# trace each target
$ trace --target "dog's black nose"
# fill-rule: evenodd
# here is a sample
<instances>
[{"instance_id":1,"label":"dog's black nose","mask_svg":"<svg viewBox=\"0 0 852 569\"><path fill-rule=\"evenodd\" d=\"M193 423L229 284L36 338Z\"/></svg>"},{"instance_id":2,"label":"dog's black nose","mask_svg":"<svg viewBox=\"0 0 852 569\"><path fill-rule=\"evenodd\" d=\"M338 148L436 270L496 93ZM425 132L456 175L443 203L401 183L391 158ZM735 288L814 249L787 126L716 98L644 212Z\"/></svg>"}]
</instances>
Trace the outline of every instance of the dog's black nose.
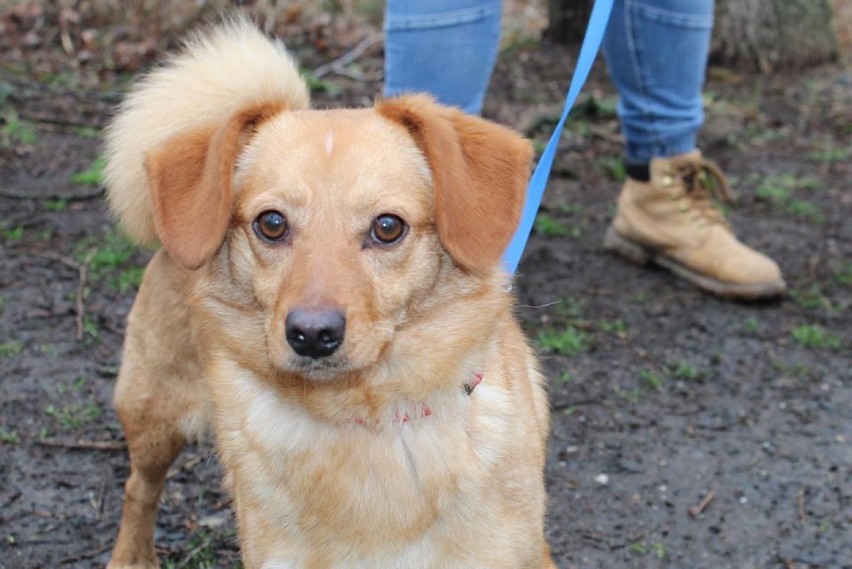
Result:
<instances>
[{"instance_id":1,"label":"dog's black nose","mask_svg":"<svg viewBox=\"0 0 852 569\"><path fill-rule=\"evenodd\" d=\"M287 314L285 325L285 333L287 341L297 354L317 359L331 355L342 344L345 332L345 317L339 310L329 309L310 310L306 309L294 309Z\"/></svg>"}]
</instances>

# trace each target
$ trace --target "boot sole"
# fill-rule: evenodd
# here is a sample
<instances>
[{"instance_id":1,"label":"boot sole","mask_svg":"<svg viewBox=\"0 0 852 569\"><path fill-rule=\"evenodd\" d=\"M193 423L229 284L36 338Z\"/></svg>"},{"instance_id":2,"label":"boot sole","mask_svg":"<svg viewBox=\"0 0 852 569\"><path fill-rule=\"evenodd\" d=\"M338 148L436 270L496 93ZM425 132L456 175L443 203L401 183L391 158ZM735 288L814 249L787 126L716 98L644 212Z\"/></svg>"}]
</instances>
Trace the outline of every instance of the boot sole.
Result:
<instances>
[{"instance_id":1,"label":"boot sole","mask_svg":"<svg viewBox=\"0 0 852 569\"><path fill-rule=\"evenodd\" d=\"M604 248L617 254L638 265L646 265L652 263L662 267L702 289L716 295L729 298L750 299L758 299L775 297L784 293L786 285L783 279L769 282L744 284L721 281L696 272L675 260L652 249L641 245L618 234L611 225L607 230L604 240Z\"/></svg>"}]
</instances>

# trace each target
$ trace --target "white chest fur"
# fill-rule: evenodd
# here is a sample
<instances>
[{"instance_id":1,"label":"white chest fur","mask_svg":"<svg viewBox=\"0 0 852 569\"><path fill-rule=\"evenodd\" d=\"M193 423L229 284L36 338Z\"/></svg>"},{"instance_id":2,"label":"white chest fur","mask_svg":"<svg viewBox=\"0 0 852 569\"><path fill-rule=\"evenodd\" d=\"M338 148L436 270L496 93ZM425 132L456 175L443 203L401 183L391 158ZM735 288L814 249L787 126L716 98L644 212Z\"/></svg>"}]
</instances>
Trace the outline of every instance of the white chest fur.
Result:
<instances>
[{"instance_id":1,"label":"white chest fur","mask_svg":"<svg viewBox=\"0 0 852 569\"><path fill-rule=\"evenodd\" d=\"M467 540L477 538L471 534L471 521L478 519L476 533L489 531L489 506L493 471L500 459L500 442L511 436L507 418L508 400L490 385L478 386L474 398L461 389L394 411L386 423L369 425L349 419L336 424L316 419L295 401L290 401L243 370L231 369L227 383L220 383L213 396L227 398L227 411L219 404L218 432L223 459L232 477L244 548L251 558L274 567L360 569L369 567L410 568L453 567L456 559L463 559ZM430 410L428 417L420 412L424 403ZM475 567L469 560L457 566ZM411 420L396 420L406 414Z\"/></svg>"}]
</instances>

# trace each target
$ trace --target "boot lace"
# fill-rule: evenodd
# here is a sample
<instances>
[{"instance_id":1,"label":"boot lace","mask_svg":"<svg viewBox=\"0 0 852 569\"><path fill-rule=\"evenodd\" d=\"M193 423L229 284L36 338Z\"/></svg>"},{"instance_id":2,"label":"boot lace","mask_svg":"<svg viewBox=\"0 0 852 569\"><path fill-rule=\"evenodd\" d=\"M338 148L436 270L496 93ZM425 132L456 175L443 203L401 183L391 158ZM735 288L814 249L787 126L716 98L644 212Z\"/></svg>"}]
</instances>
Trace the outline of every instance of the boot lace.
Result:
<instances>
[{"instance_id":1,"label":"boot lace","mask_svg":"<svg viewBox=\"0 0 852 569\"><path fill-rule=\"evenodd\" d=\"M721 224L729 228L728 222L718 204L728 204L733 202L734 197L724 174L716 164L703 158L695 161L684 162L675 166L675 174L683 183L683 193L680 197L688 198L690 209L694 211L701 225L709 223Z\"/></svg>"}]
</instances>

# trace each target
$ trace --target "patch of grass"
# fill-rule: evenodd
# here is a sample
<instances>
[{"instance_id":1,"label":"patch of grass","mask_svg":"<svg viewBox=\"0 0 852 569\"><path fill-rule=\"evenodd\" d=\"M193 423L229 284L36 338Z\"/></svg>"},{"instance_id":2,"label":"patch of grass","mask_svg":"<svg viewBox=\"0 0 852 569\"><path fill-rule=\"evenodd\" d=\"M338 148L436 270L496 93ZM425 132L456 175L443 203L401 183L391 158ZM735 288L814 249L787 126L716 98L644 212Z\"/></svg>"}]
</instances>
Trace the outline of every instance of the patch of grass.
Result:
<instances>
[{"instance_id":1,"label":"patch of grass","mask_svg":"<svg viewBox=\"0 0 852 569\"><path fill-rule=\"evenodd\" d=\"M591 131L591 123L583 117L580 116L572 117L567 122L564 130L562 134L562 138L569 139L575 136L580 137L588 137ZM571 112L572 116L574 111Z\"/></svg>"},{"instance_id":2,"label":"patch of grass","mask_svg":"<svg viewBox=\"0 0 852 569\"><path fill-rule=\"evenodd\" d=\"M689 380L696 380L705 377L706 373L698 369L687 361L681 361L669 371L670 375L678 379Z\"/></svg>"},{"instance_id":3,"label":"patch of grass","mask_svg":"<svg viewBox=\"0 0 852 569\"><path fill-rule=\"evenodd\" d=\"M818 190L823 186L823 182L818 177L811 175L807 175L797 179L797 184L799 189L810 190Z\"/></svg>"},{"instance_id":4,"label":"patch of grass","mask_svg":"<svg viewBox=\"0 0 852 569\"><path fill-rule=\"evenodd\" d=\"M140 285L145 271L145 267L130 267L121 271L118 276L118 290L123 293L129 290L138 288Z\"/></svg>"},{"instance_id":5,"label":"patch of grass","mask_svg":"<svg viewBox=\"0 0 852 569\"><path fill-rule=\"evenodd\" d=\"M572 238L577 239L578 239L582 236L583 230L582 226L578 225L572 225L569 230L569 234Z\"/></svg>"},{"instance_id":6,"label":"patch of grass","mask_svg":"<svg viewBox=\"0 0 852 569\"><path fill-rule=\"evenodd\" d=\"M128 263L138 248L130 240L117 230L113 230L97 241L93 239L87 240L79 245L75 252L75 260L89 265L89 274L93 281L104 281L123 292L139 285L145 268Z\"/></svg>"},{"instance_id":7,"label":"patch of grass","mask_svg":"<svg viewBox=\"0 0 852 569\"><path fill-rule=\"evenodd\" d=\"M616 319L614 320L600 320L597 324L598 329L605 333L614 335L620 338L624 338L626 335L626 324L620 319Z\"/></svg>"},{"instance_id":8,"label":"patch of grass","mask_svg":"<svg viewBox=\"0 0 852 569\"><path fill-rule=\"evenodd\" d=\"M617 101L617 97L597 97L593 94L581 94L576 103L569 113L569 124L585 118L603 119L614 119L616 115Z\"/></svg>"},{"instance_id":9,"label":"patch of grass","mask_svg":"<svg viewBox=\"0 0 852 569\"><path fill-rule=\"evenodd\" d=\"M852 261L846 261L837 264L832 267L832 276L836 283L846 286L852 286Z\"/></svg>"},{"instance_id":10,"label":"patch of grass","mask_svg":"<svg viewBox=\"0 0 852 569\"><path fill-rule=\"evenodd\" d=\"M649 291L641 291L628 297L628 301L634 303L639 304L643 304L649 300L650 296Z\"/></svg>"},{"instance_id":11,"label":"patch of grass","mask_svg":"<svg viewBox=\"0 0 852 569\"><path fill-rule=\"evenodd\" d=\"M584 300L573 297L567 297L559 302L556 307L556 310L559 315L570 320L579 320L582 316L582 308L584 304Z\"/></svg>"},{"instance_id":12,"label":"patch of grass","mask_svg":"<svg viewBox=\"0 0 852 569\"><path fill-rule=\"evenodd\" d=\"M599 158L597 162L600 169L609 179L619 182L623 182L626 177L626 172L623 160L619 157L607 156Z\"/></svg>"},{"instance_id":13,"label":"patch of grass","mask_svg":"<svg viewBox=\"0 0 852 569\"><path fill-rule=\"evenodd\" d=\"M747 139L756 139L768 142L786 140L790 138L790 132L788 128L765 128L757 126L746 127Z\"/></svg>"},{"instance_id":14,"label":"patch of grass","mask_svg":"<svg viewBox=\"0 0 852 569\"><path fill-rule=\"evenodd\" d=\"M773 360L772 365L780 374L801 379L808 379L813 373L813 371L810 367L803 363L787 364L785 362L778 360Z\"/></svg>"},{"instance_id":15,"label":"patch of grass","mask_svg":"<svg viewBox=\"0 0 852 569\"><path fill-rule=\"evenodd\" d=\"M54 229L49 227L37 230L35 234L36 238L40 241L49 241L53 237L54 233Z\"/></svg>"},{"instance_id":16,"label":"patch of grass","mask_svg":"<svg viewBox=\"0 0 852 569\"><path fill-rule=\"evenodd\" d=\"M100 156L94 160L90 166L85 170L72 174L70 178L70 181L75 184L82 185L99 186L103 184L104 170L106 163L106 157Z\"/></svg>"},{"instance_id":17,"label":"patch of grass","mask_svg":"<svg viewBox=\"0 0 852 569\"><path fill-rule=\"evenodd\" d=\"M24 229L22 226L18 226L18 227L7 229L0 231L0 235L4 240L11 241L15 241L19 240L23 237Z\"/></svg>"},{"instance_id":18,"label":"patch of grass","mask_svg":"<svg viewBox=\"0 0 852 569\"><path fill-rule=\"evenodd\" d=\"M648 547L644 543L640 542L636 542L629 545L629 550L640 555L646 555L648 552Z\"/></svg>"},{"instance_id":19,"label":"patch of grass","mask_svg":"<svg viewBox=\"0 0 852 569\"><path fill-rule=\"evenodd\" d=\"M819 188L822 182L814 176L809 176L797 177L789 173L779 173L763 177L760 182L755 191L757 197L767 199L776 199L789 197L790 193L798 189L814 190Z\"/></svg>"},{"instance_id":20,"label":"patch of grass","mask_svg":"<svg viewBox=\"0 0 852 569\"><path fill-rule=\"evenodd\" d=\"M574 216L582 213L583 209L581 206L565 202L554 205L553 209L559 213L568 216Z\"/></svg>"},{"instance_id":21,"label":"patch of grass","mask_svg":"<svg viewBox=\"0 0 852 569\"><path fill-rule=\"evenodd\" d=\"M758 198L774 202L785 202L791 198L791 189L788 187L781 186L764 183L756 188L755 194Z\"/></svg>"},{"instance_id":22,"label":"patch of grass","mask_svg":"<svg viewBox=\"0 0 852 569\"><path fill-rule=\"evenodd\" d=\"M116 231L112 231L103 238L101 245L94 248L94 252L78 253L77 260L83 262L88 258L89 266L92 276L101 274L104 269L116 268L128 261L135 251L134 245L122 234Z\"/></svg>"},{"instance_id":23,"label":"patch of grass","mask_svg":"<svg viewBox=\"0 0 852 569\"><path fill-rule=\"evenodd\" d=\"M838 147L830 145L808 154L808 158L815 161L824 163L841 162L848 162L852 156L852 147Z\"/></svg>"},{"instance_id":24,"label":"patch of grass","mask_svg":"<svg viewBox=\"0 0 852 569\"><path fill-rule=\"evenodd\" d=\"M642 542L636 542L629 545L628 549L632 552L642 556L650 554L654 555L658 559L664 559L667 554L665 544L658 542L648 545Z\"/></svg>"},{"instance_id":25,"label":"patch of grass","mask_svg":"<svg viewBox=\"0 0 852 569\"><path fill-rule=\"evenodd\" d=\"M804 218L814 223L821 224L826 220L818 207L811 202L801 199L793 199L794 190L803 189L814 190L820 186L820 180L811 176L806 176L798 178L788 173L782 173L764 177L755 190L755 196L759 199L770 202L773 207L797 217Z\"/></svg>"},{"instance_id":26,"label":"patch of grass","mask_svg":"<svg viewBox=\"0 0 852 569\"><path fill-rule=\"evenodd\" d=\"M68 202L64 199L58 198L43 202L43 207L49 211L54 212L59 212L63 211L67 208Z\"/></svg>"},{"instance_id":27,"label":"patch of grass","mask_svg":"<svg viewBox=\"0 0 852 569\"><path fill-rule=\"evenodd\" d=\"M820 286L817 282L806 289L798 290L791 290L789 294L793 301L799 306L806 309L819 309L832 310L832 302L824 295Z\"/></svg>"},{"instance_id":28,"label":"patch of grass","mask_svg":"<svg viewBox=\"0 0 852 569\"><path fill-rule=\"evenodd\" d=\"M15 340L11 340L6 342L0 343L0 357L10 357L19 354L23 351L24 347L23 342Z\"/></svg>"},{"instance_id":29,"label":"patch of grass","mask_svg":"<svg viewBox=\"0 0 852 569\"><path fill-rule=\"evenodd\" d=\"M20 437L16 430L9 430L4 427L0 427L0 442L8 444L16 444L20 443Z\"/></svg>"},{"instance_id":30,"label":"patch of grass","mask_svg":"<svg viewBox=\"0 0 852 569\"><path fill-rule=\"evenodd\" d=\"M639 402L642 397L642 393L640 389L636 388L628 390L625 390L618 386L614 386L613 390L616 396L630 404L635 404Z\"/></svg>"},{"instance_id":31,"label":"patch of grass","mask_svg":"<svg viewBox=\"0 0 852 569\"><path fill-rule=\"evenodd\" d=\"M58 409L52 404L47 405L44 410L45 414L54 419L63 428L67 430L79 430L87 424L95 420L101 416L102 411L95 401L91 400L84 406L73 404L65 405Z\"/></svg>"},{"instance_id":32,"label":"patch of grass","mask_svg":"<svg viewBox=\"0 0 852 569\"><path fill-rule=\"evenodd\" d=\"M53 344L44 344L39 346L39 351L43 354L48 357L56 357L59 353L58 347Z\"/></svg>"},{"instance_id":33,"label":"patch of grass","mask_svg":"<svg viewBox=\"0 0 852 569\"><path fill-rule=\"evenodd\" d=\"M166 560L164 564L164 569L215 569L221 565L218 562L214 545L212 542L212 538L207 532L198 532L192 536L185 550L189 552L183 560Z\"/></svg>"},{"instance_id":34,"label":"patch of grass","mask_svg":"<svg viewBox=\"0 0 852 569\"><path fill-rule=\"evenodd\" d=\"M841 338L830 333L821 326L807 324L796 327L791 331L791 335L795 341L806 348L821 349L838 349L841 345Z\"/></svg>"},{"instance_id":35,"label":"patch of grass","mask_svg":"<svg viewBox=\"0 0 852 569\"><path fill-rule=\"evenodd\" d=\"M7 147L17 144L22 144L29 145L35 143L37 137L36 132L32 125L27 121L23 119L15 112L11 110L4 115L5 124L0 129L0 145Z\"/></svg>"},{"instance_id":36,"label":"patch of grass","mask_svg":"<svg viewBox=\"0 0 852 569\"><path fill-rule=\"evenodd\" d=\"M73 130L76 135L81 137L88 138L99 138L101 134L101 130L94 127L84 126L76 126Z\"/></svg>"},{"instance_id":37,"label":"patch of grass","mask_svg":"<svg viewBox=\"0 0 852 569\"><path fill-rule=\"evenodd\" d=\"M750 316L743 320L739 327L742 332L751 335L755 335L759 333L762 329L762 325L758 319L754 316Z\"/></svg>"},{"instance_id":38,"label":"patch of grass","mask_svg":"<svg viewBox=\"0 0 852 569\"><path fill-rule=\"evenodd\" d=\"M589 337L587 333L569 324L565 329L561 331L552 329L543 330L539 333L538 342L543 350L553 352L568 357L573 357L588 350L588 345Z\"/></svg>"},{"instance_id":39,"label":"patch of grass","mask_svg":"<svg viewBox=\"0 0 852 569\"><path fill-rule=\"evenodd\" d=\"M566 225L560 221L555 219L546 213L542 212L536 216L534 223L534 228L537 233L545 237L559 237L564 236L568 233L568 229Z\"/></svg>"},{"instance_id":40,"label":"patch of grass","mask_svg":"<svg viewBox=\"0 0 852 569\"><path fill-rule=\"evenodd\" d=\"M83 316L83 332L85 336L88 340L96 340L99 335L97 324L93 319L88 316Z\"/></svg>"},{"instance_id":41,"label":"patch of grass","mask_svg":"<svg viewBox=\"0 0 852 569\"><path fill-rule=\"evenodd\" d=\"M565 384L572 383L575 379L574 375L568 371L562 371L558 377L558 382Z\"/></svg>"},{"instance_id":42,"label":"patch of grass","mask_svg":"<svg viewBox=\"0 0 852 569\"><path fill-rule=\"evenodd\" d=\"M322 78L316 77L312 72L303 69L301 72L309 88L313 92L324 92L332 98L337 98L342 92L342 88L335 82Z\"/></svg>"},{"instance_id":43,"label":"patch of grass","mask_svg":"<svg viewBox=\"0 0 852 569\"><path fill-rule=\"evenodd\" d=\"M84 376L78 376L70 385L63 382L58 382L55 386L55 390L58 395L63 395L70 390L72 390L75 392L80 392L87 382L87 378Z\"/></svg>"},{"instance_id":44,"label":"patch of grass","mask_svg":"<svg viewBox=\"0 0 852 569\"><path fill-rule=\"evenodd\" d=\"M639 371L640 378L643 384L654 390L659 391L665 383L665 376L644 368Z\"/></svg>"},{"instance_id":45,"label":"patch of grass","mask_svg":"<svg viewBox=\"0 0 852 569\"><path fill-rule=\"evenodd\" d=\"M0 105L5 105L8 99L14 92L14 87L9 83L4 81L0 81Z\"/></svg>"},{"instance_id":46,"label":"patch of grass","mask_svg":"<svg viewBox=\"0 0 852 569\"><path fill-rule=\"evenodd\" d=\"M811 202L803 200L797 199L795 200L791 200L787 205L786 210L791 214L797 217L804 218L816 224L821 224L825 222L825 217L817 206Z\"/></svg>"}]
</instances>

